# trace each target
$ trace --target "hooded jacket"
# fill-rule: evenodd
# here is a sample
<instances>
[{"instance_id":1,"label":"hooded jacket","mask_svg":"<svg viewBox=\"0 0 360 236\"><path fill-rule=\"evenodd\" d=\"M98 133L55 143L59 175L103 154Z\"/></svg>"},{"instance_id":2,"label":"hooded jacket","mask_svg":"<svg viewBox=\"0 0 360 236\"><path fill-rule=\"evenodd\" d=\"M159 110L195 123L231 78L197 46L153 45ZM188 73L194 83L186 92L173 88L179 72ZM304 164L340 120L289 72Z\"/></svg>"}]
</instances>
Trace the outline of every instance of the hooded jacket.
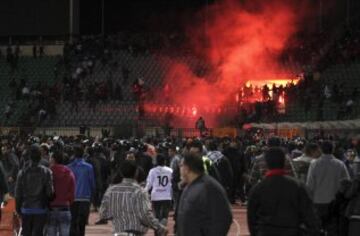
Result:
<instances>
[{"instance_id":1,"label":"hooded jacket","mask_svg":"<svg viewBox=\"0 0 360 236\"><path fill-rule=\"evenodd\" d=\"M50 203L51 207L69 207L74 200L75 196L75 179L74 175L71 170L67 167L63 165L58 164L54 164L50 169L52 170L53 174L53 178L55 193L55 199Z\"/></svg>"},{"instance_id":2,"label":"hooded jacket","mask_svg":"<svg viewBox=\"0 0 360 236\"><path fill-rule=\"evenodd\" d=\"M3 198L3 194L4 195L8 192L8 188L6 179L5 172L3 169L1 162L0 164L0 200L1 202Z\"/></svg>"}]
</instances>

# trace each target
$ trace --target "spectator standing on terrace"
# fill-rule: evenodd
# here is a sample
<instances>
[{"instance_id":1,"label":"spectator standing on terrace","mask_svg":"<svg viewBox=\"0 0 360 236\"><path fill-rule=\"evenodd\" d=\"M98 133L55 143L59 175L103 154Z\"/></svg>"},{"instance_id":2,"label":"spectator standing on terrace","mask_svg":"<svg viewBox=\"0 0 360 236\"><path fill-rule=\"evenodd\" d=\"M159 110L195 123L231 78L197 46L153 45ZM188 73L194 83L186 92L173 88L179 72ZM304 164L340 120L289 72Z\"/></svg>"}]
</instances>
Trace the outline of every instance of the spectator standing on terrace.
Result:
<instances>
[{"instance_id":1,"label":"spectator standing on terrace","mask_svg":"<svg viewBox=\"0 0 360 236\"><path fill-rule=\"evenodd\" d=\"M21 52L20 48L19 43L16 43L15 49L14 52L15 59L18 60L20 56Z\"/></svg>"},{"instance_id":2,"label":"spectator standing on terrace","mask_svg":"<svg viewBox=\"0 0 360 236\"><path fill-rule=\"evenodd\" d=\"M71 218L70 207L74 200L75 194L75 179L74 175L70 169L62 164L63 162L63 155L61 151L55 151L51 157L51 169L53 174L55 194L55 198L50 204L50 209L48 227L48 236L57 236L59 233L59 236L69 236L70 232Z\"/></svg>"},{"instance_id":3,"label":"spectator standing on terrace","mask_svg":"<svg viewBox=\"0 0 360 236\"><path fill-rule=\"evenodd\" d=\"M33 58L35 58L36 60L37 56L37 46L38 45L34 44L32 50Z\"/></svg>"},{"instance_id":4,"label":"spectator standing on terrace","mask_svg":"<svg viewBox=\"0 0 360 236\"><path fill-rule=\"evenodd\" d=\"M40 43L39 50L39 56L40 58L44 56L45 56L45 51L43 43Z\"/></svg>"},{"instance_id":5,"label":"spectator standing on terrace","mask_svg":"<svg viewBox=\"0 0 360 236\"><path fill-rule=\"evenodd\" d=\"M39 236L43 235L44 229L47 219L48 208L51 200L54 196L53 179L51 170L39 164L41 157L40 148L38 144L33 144L30 148L29 154L31 160L31 164L20 171L17 181L15 194L16 204L16 212L20 215L22 220L23 234L25 236Z\"/></svg>"},{"instance_id":6,"label":"spectator standing on terrace","mask_svg":"<svg viewBox=\"0 0 360 236\"><path fill-rule=\"evenodd\" d=\"M310 198L304 185L293 178L288 176L285 169L285 153L279 148L270 148L264 155L268 170L265 179L254 187L251 192L249 198L248 211L247 211L250 234L256 236L297 236L301 234L301 229L300 227L303 223L306 227L307 235L319 235L320 229L320 224L316 216L315 210Z\"/></svg>"},{"instance_id":7,"label":"spectator standing on terrace","mask_svg":"<svg viewBox=\"0 0 360 236\"><path fill-rule=\"evenodd\" d=\"M329 141L324 141L321 145L322 154L320 158L312 162L310 165L307 178L307 185L309 189L314 203L322 224L322 227L328 234L330 236L336 235L336 225L334 217L332 213L335 197L340 188L340 184L342 180L350 180L349 174L345 165L343 162L335 158L333 154L334 150L333 144Z\"/></svg>"},{"instance_id":8,"label":"spectator standing on terrace","mask_svg":"<svg viewBox=\"0 0 360 236\"><path fill-rule=\"evenodd\" d=\"M42 122L46 119L47 113L45 109L43 108L41 108L38 112L38 123L41 124L42 124Z\"/></svg>"},{"instance_id":9,"label":"spectator standing on terrace","mask_svg":"<svg viewBox=\"0 0 360 236\"><path fill-rule=\"evenodd\" d=\"M123 99L123 94L121 85L118 83L115 85L114 95L114 99L120 101L124 100Z\"/></svg>"},{"instance_id":10,"label":"spectator standing on terrace","mask_svg":"<svg viewBox=\"0 0 360 236\"><path fill-rule=\"evenodd\" d=\"M125 235L141 236L145 235L149 227L154 229L158 235L166 235L167 231L165 227L159 223L159 222L154 216L151 209L151 204L148 198L148 193L146 193L136 181L137 167L134 161L125 160L122 164L120 168L123 178L124 178L120 184L116 184L108 188L103 198L100 210L100 219L111 219L113 223L113 229L114 233L120 236Z\"/></svg>"},{"instance_id":11,"label":"spectator standing on terrace","mask_svg":"<svg viewBox=\"0 0 360 236\"><path fill-rule=\"evenodd\" d=\"M262 89L262 97L264 102L269 100L270 98L270 93L269 95L270 90L268 86L266 85L264 85Z\"/></svg>"},{"instance_id":12,"label":"spectator standing on terrace","mask_svg":"<svg viewBox=\"0 0 360 236\"><path fill-rule=\"evenodd\" d=\"M232 221L232 214L228 200L225 191L217 181L211 177L205 174L205 171L201 155L193 154L185 155L181 162L180 167L181 179L186 185L181 196L177 216L177 236L199 236L203 235L210 236L226 236L230 228Z\"/></svg>"},{"instance_id":13,"label":"spectator standing on terrace","mask_svg":"<svg viewBox=\"0 0 360 236\"><path fill-rule=\"evenodd\" d=\"M8 120L11 116L13 112L12 106L9 102L7 105L6 103L4 114L6 119Z\"/></svg>"},{"instance_id":14,"label":"spectator standing on terrace","mask_svg":"<svg viewBox=\"0 0 360 236\"><path fill-rule=\"evenodd\" d=\"M196 121L195 126L196 129L199 130L200 134L200 136L204 136L203 135L206 130L206 126L205 121L203 118L204 117L198 117L200 118Z\"/></svg>"},{"instance_id":15,"label":"spectator standing on terrace","mask_svg":"<svg viewBox=\"0 0 360 236\"><path fill-rule=\"evenodd\" d=\"M11 44L10 43L6 49L6 59L7 63L11 64L11 63L13 59L13 52Z\"/></svg>"},{"instance_id":16,"label":"spectator standing on terrace","mask_svg":"<svg viewBox=\"0 0 360 236\"><path fill-rule=\"evenodd\" d=\"M74 173L76 185L75 194L75 199L71 207L71 223L70 236L85 236L85 226L88 220L89 215L90 211L90 202L93 195L95 191L95 180L93 167L89 164L85 162L84 157L84 151L82 146L76 145L74 148L74 156L75 158L68 166L72 171Z\"/></svg>"},{"instance_id":17,"label":"spectator standing on terrace","mask_svg":"<svg viewBox=\"0 0 360 236\"><path fill-rule=\"evenodd\" d=\"M22 90L22 98L27 99L30 95L30 90L25 84L24 87L23 86L21 92Z\"/></svg>"},{"instance_id":18,"label":"spectator standing on terrace","mask_svg":"<svg viewBox=\"0 0 360 236\"><path fill-rule=\"evenodd\" d=\"M14 52L14 56L13 63L12 63L14 68L12 69L17 69L18 65L18 63L20 56L21 52L19 44L20 43L16 43L15 49Z\"/></svg>"}]
</instances>

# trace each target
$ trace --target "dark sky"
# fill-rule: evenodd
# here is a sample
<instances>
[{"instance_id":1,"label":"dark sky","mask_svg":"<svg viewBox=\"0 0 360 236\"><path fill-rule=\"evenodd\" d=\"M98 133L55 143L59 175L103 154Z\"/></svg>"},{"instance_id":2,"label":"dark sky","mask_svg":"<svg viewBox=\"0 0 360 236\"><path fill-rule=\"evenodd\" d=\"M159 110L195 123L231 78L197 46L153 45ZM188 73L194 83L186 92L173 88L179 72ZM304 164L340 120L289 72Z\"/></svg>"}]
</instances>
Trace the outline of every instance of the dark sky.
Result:
<instances>
[{"instance_id":1,"label":"dark sky","mask_svg":"<svg viewBox=\"0 0 360 236\"><path fill-rule=\"evenodd\" d=\"M68 32L69 20L69 1L61 0L0 0L0 36L17 35L63 35Z\"/></svg>"},{"instance_id":2,"label":"dark sky","mask_svg":"<svg viewBox=\"0 0 360 236\"><path fill-rule=\"evenodd\" d=\"M214 1L212 0L133 0L129 1L117 0L104 0L105 32L108 33L125 30L160 31L171 31L171 29L179 27L182 23L184 17L191 15L207 3ZM81 33L99 33L101 30L101 26L102 0L80 0L80 29Z\"/></svg>"},{"instance_id":3,"label":"dark sky","mask_svg":"<svg viewBox=\"0 0 360 236\"><path fill-rule=\"evenodd\" d=\"M79 2L79 17L78 21L81 34L99 34L101 31L102 7L102 1L104 1L104 5L105 33L111 33L121 31L156 31L169 32L180 29L185 25L193 22L193 18L196 12L207 4L222 0L73 0ZM69 0L0 0L0 36L33 35L66 35L69 31ZM353 20L359 19L360 5L360 0L322 0L324 5L333 2L338 3L330 9L343 21L347 12L346 3L350 3L349 11ZM329 25L335 25L338 20L331 13L325 22ZM320 0L297 0L300 1L312 1L316 7ZM270 0L249 0L252 1L272 1Z\"/></svg>"},{"instance_id":4,"label":"dark sky","mask_svg":"<svg viewBox=\"0 0 360 236\"><path fill-rule=\"evenodd\" d=\"M104 10L105 33L109 33L126 30L135 31L171 31L182 26L192 18L197 11L206 5L219 0L80 0L80 32L84 34L94 34L101 32L101 25L102 1L105 3ZM344 21L347 10L347 1L351 4L349 10L352 17L358 16L358 10L360 10L360 0L297 0L300 1L309 1L315 8L314 20L318 17L319 6L319 2L323 1L323 10L326 15L324 22L325 25L336 25L339 20ZM240 2L245 0L237 0ZM250 0L255 2L258 0ZM270 0L262 0L265 1L272 1Z\"/></svg>"}]
</instances>

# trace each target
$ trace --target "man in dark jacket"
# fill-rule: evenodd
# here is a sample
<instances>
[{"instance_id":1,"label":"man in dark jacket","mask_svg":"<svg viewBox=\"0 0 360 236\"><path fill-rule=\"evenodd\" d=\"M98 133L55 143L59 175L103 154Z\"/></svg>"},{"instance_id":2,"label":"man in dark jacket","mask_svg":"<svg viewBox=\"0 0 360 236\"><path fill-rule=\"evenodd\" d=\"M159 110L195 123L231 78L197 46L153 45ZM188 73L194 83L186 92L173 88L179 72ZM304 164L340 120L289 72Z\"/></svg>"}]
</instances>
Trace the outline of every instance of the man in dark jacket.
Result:
<instances>
[{"instance_id":1,"label":"man in dark jacket","mask_svg":"<svg viewBox=\"0 0 360 236\"><path fill-rule=\"evenodd\" d=\"M1 201L6 200L5 197L6 196L8 196L8 188L6 179L5 174L5 170L4 172L1 162L0 164L0 202L3 202ZM1 210L0 212L0 222L1 220Z\"/></svg>"},{"instance_id":2,"label":"man in dark jacket","mask_svg":"<svg viewBox=\"0 0 360 236\"><path fill-rule=\"evenodd\" d=\"M231 164L226 156L224 156L219 150L218 152L217 144L215 140L210 140L207 144L206 146L208 150L207 156L203 157L203 158L206 164L210 160L210 165L207 164L208 165L207 170L208 170L208 174L217 180L222 186L225 190L228 196L231 203L235 203L235 199L232 199L232 195L234 190L233 187L233 170Z\"/></svg>"},{"instance_id":3,"label":"man in dark jacket","mask_svg":"<svg viewBox=\"0 0 360 236\"><path fill-rule=\"evenodd\" d=\"M298 236L301 231L302 224L310 235L318 235L320 227L320 223L316 216L312 202L304 186L292 177L286 176L285 165L285 154L280 148L270 148L264 155L268 170L263 181L256 185L252 190L249 197L248 212L247 210L249 230L252 236Z\"/></svg>"},{"instance_id":4,"label":"man in dark jacket","mask_svg":"<svg viewBox=\"0 0 360 236\"><path fill-rule=\"evenodd\" d=\"M15 192L16 207L17 213L21 216L22 220L23 234L25 236L43 235L44 228L47 218L48 206L54 195L52 174L51 170L39 164L41 157L40 146L35 144L31 146L29 151L31 163L29 166L20 171L17 181Z\"/></svg>"},{"instance_id":5,"label":"man in dark jacket","mask_svg":"<svg viewBox=\"0 0 360 236\"><path fill-rule=\"evenodd\" d=\"M75 160L68 165L68 166L72 171L74 173L76 185L75 194L75 200L71 207L71 216L72 214L70 234L72 236L85 236L85 226L87 222L90 211L90 201L94 193L95 189L95 181L94 172L93 168L91 164L86 163L83 157L84 153L84 148L80 145L75 145L74 150Z\"/></svg>"},{"instance_id":6,"label":"man in dark jacket","mask_svg":"<svg viewBox=\"0 0 360 236\"><path fill-rule=\"evenodd\" d=\"M96 191L95 190L93 201L93 205L94 205L96 209L100 207L102 198L108 186L108 180L110 172L110 164L107 160L106 157L103 152L103 147L99 144L95 144L93 148L93 152L90 157L88 161L92 166L94 170Z\"/></svg>"},{"instance_id":7,"label":"man in dark jacket","mask_svg":"<svg viewBox=\"0 0 360 236\"><path fill-rule=\"evenodd\" d=\"M233 171L233 179L231 191L230 196L230 201L231 203L235 203L237 191L238 192L240 193L240 198L243 203L246 201L244 189L244 185L243 176L246 173L247 169L247 165L243 154L239 150L239 145L235 142L231 142L228 147L226 147L223 153L229 160Z\"/></svg>"},{"instance_id":8,"label":"man in dark jacket","mask_svg":"<svg viewBox=\"0 0 360 236\"><path fill-rule=\"evenodd\" d=\"M17 157L14 152L12 152L10 144L6 144L6 145L2 147L2 156L1 161L4 169L7 182L9 188L9 192L13 194L15 186L16 180L17 175L19 170L19 162Z\"/></svg>"},{"instance_id":9,"label":"man in dark jacket","mask_svg":"<svg viewBox=\"0 0 360 236\"><path fill-rule=\"evenodd\" d=\"M144 144L140 144L142 145L139 145L139 150L136 154L136 161L137 165L141 167L144 171L145 172L145 176L147 176L152 168L153 168L152 158L147 153L148 146Z\"/></svg>"},{"instance_id":10,"label":"man in dark jacket","mask_svg":"<svg viewBox=\"0 0 360 236\"><path fill-rule=\"evenodd\" d=\"M350 200L348 205L346 209L346 215L349 220L348 236L355 236L359 235L360 229L360 174L357 174L357 175L354 179L351 185L348 189L345 194L345 197L349 199Z\"/></svg>"},{"instance_id":11,"label":"man in dark jacket","mask_svg":"<svg viewBox=\"0 0 360 236\"><path fill-rule=\"evenodd\" d=\"M8 188L6 178L5 172L1 163L0 164L0 201L2 201L4 196L4 195L8 193Z\"/></svg>"},{"instance_id":12,"label":"man in dark jacket","mask_svg":"<svg viewBox=\"0 0 360 236\"><path fill-rule=\"evenodd\" d=\"M186 155L180 164L181 178L187 185L181 196L178 209L177 222L177 236L226 236L229 230L232 222L232 214L228 200L225 191L217 181L204 173L204 167L202 157L199 155L193 154Z\"/></svg>"}]
</instances>

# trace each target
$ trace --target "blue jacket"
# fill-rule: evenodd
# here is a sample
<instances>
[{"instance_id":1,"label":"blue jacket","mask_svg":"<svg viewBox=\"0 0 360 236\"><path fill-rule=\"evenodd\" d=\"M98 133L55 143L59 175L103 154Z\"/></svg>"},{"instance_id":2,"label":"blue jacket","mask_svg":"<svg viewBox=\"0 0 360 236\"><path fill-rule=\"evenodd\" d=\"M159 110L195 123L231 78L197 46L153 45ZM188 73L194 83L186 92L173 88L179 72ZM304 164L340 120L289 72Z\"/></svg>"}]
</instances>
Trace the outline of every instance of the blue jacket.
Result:
<instances>
[{"instance_id":1,"label":"blue jacket","mask_svg":"<svg viewBox=\"0 0 360 236\"><path fill-rule=\"evenodd\" d=\"M91 197L95 190L95 180L93 168L91 164L85 162L85 160L81 158L77 158L67 166L72 170L73 174L74 173L76 184L75 197L75 201L87 201L91 199Z\"/></svg>"}]
</instances>

